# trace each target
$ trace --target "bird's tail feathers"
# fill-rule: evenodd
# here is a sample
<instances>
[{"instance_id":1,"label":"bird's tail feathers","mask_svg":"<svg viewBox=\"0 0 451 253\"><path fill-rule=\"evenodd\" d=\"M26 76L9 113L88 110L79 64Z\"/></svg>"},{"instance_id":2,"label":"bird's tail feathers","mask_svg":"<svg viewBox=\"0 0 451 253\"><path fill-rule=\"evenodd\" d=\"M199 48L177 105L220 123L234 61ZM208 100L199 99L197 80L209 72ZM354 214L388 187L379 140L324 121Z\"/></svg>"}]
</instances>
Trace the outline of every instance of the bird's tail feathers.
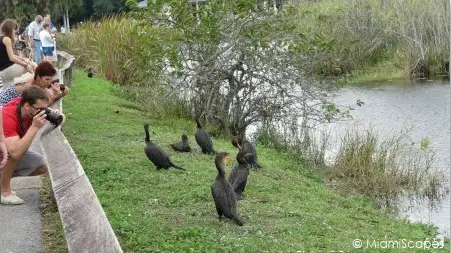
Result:
<instances>
[{"instance_id":1,"label":"bird's tail feathers","mask_svg":"<svg viewBox=\"0 0 451 253\"><path fill-rule=\"evenodd\" d=\"M180 170L185 171L187 170L179 166L172 163L172 167L173 167Z\"/></svg>"},{"instance_id":2,"label":"bird's tail feathers","mask_svg":"<svg viewBox=\"0 0 451 253\"><path fill-rule=\"evenodd\" d=\"M244 225L244 223L241 217L240 217L235 214L236 215L232 216L232 219L237 225L242 226Z\"/></svg>"}]
</instances>

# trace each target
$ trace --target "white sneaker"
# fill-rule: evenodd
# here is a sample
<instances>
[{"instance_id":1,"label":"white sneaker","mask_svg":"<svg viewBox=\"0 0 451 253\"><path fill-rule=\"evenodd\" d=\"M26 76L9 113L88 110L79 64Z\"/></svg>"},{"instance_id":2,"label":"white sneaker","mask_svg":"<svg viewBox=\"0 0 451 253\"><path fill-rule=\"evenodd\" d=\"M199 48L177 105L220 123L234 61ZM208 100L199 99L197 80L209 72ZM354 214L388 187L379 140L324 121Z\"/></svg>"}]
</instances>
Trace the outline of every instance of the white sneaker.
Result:
<instances>
[{"instance_id":1,"label":"white sneaker","mask_svg":"<svg viewBox=\"0 0 451 253\"><path fill-rule=\"evenodd\" d=\"M10 205L17 205L22 204L25 202L15 194L15 192L6 197L2 195L0 195L0 202L1 204Z\"/></svg>"}]
</instances>

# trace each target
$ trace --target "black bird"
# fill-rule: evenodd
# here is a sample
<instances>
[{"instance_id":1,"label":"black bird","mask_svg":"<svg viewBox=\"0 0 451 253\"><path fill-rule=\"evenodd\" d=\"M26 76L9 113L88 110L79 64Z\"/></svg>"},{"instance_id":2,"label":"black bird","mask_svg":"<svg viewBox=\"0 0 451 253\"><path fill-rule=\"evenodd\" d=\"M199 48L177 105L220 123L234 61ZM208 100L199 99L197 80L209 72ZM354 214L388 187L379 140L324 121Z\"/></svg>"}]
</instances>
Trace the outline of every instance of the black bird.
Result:
<instances>
[{"instance_id":1,"label":"black bird","mask_svg":"<svg viewBox=\"0 0 451 253\"><path fill-rule=\"evenodd\" d=\"M94 77L93 76L92 70L90 67L88 70L88 75L86 75L90 78Z\"/></svg>"},{"instance_id":2,"label":"black bird","mask_svg":"<svg viewBox=\"0 0 451 253\"><path fill-rule=\"evenodd\" d=\"M146 144L144 148L144 151L149 160L156 166L157 170L160 170L161 168L165 169L169 169L171 167L185 171L185 169L176 165L173 163L165 152L150 140L149 131L149 125L148 123L144 123L144 127L146 135L145 142Z\"/></svg>"},{"instance_id":3,"label":"black bird","mask_svg":"<svg viewBox=\"0 0 451 253\"><path fill-rule=\"evenodd\" d=\"M232 220L241 227L244 224L242 219L236 214L236 207L237 201L231 184L226 180L225 173L226 162L230 159L229 153L224 152L218 153L215 159L215 163L218 173L215 180L211 186L211 191L215 204L216 210L220 220L224 216Z\"/></svg>"},{"instance_id":4,"label":"black bird","mask_svg":"<svg viewBox=\"0 0 451 253\"><path fill-rule=\"evenodd\" d=\"M203 130L201 125L198 118L197 120L196 118L197 128L195 135L195 138L197 143L201 148L203 153L210 154L215 154L218 153L214 150L212 140L208 133L204 130Z\"/></svg>"},{"instance_id":5,"label":"black bird","mask_svg":"<svg viewBox=\"0 0 451 253\"><path fill-rule=\"evenodd\" d=\"M242 152L245 154L249 153L253 154L245 160L250 164L251 168L259 169L261 166L258 162L258 155L254 145L243 137L234 137L232 140L232 145L239 149L240 151L238 152Z\"/></svg>"},{"instance_id":6,"label":"black bird","mask_svg":"<svg viewBox=\"0 0 451 253\"><path fill-rule=\"evenodd\" d=\"M228 180L232 187L235 193L236 199L239 200L241 199L241 196L244 191L246 186L249 173L249 170L250 166L247 160L253 157L251 153L247 153L239 152L237 155L236 159L238 163L238 164L235 165L230 174Z\"/></svg>"},{"instance_id":7,"label":"black bird","mask_svg":"<svg viewBox=\"0 0 451 253\"><path fill-rule=\"evenodd\" d=\"M181 137L181 141L178 142L173 144L170 144L172 148L176 151L183 152L191 152L191 149L189 145L188 138L186 134L183 134Z\"/></svg>"}]
</instances>

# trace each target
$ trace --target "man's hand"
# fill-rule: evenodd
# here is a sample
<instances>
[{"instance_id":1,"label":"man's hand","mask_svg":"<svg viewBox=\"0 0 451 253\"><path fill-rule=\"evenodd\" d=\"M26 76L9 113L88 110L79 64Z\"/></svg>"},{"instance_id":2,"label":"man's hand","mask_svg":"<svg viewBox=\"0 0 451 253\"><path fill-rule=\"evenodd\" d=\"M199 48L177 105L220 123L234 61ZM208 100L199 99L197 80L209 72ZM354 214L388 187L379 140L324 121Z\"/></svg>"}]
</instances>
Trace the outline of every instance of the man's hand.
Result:
<instances>
[{"instance_id":1,"label":"man's hand","mask_svg":"<svg viewBox=\"0 0 451 253\"><path fill-rule=\"evenodd\" d=\"M45 111L41 110L43 111L41 111L33 117L32 126L33 126L39 129L45 124L47 120L46 121L46 116Z\"/></svg>"},{"instance_id":2,"label":"man's hand","mask_svg":"<svg viewBox=\"0 0 451 253\"><path fill-rule=\"evenodd\" d=\"M0 141L0 168L3 168L5 165L7 161L8 157L7 149L4 141Z\"/></svg>"}]
</instances>

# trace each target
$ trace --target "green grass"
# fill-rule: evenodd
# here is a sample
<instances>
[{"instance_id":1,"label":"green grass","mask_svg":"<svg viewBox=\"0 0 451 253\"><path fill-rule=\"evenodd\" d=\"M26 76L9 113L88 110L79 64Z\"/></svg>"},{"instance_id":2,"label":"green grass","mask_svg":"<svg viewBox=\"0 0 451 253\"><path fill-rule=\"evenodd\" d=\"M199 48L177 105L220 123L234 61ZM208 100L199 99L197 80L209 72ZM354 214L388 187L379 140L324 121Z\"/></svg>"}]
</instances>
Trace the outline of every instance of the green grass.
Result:
<instances>
[{"instance_id":1,"label":"green grass","mask_svg":"<svg viewBox=\"0 0 451 253\"><path fill-rule=\"evenodd\" d=\"M406 83L406 80L410 80L408 75L400 65L395 63L391 60L387 60L378 63L373 66L358 70L353 70L352 75L341 80L337 83L349 86L355 86L373 84L378 84L388 81L392 82L396 81L402 83Z\"/></svg>"},{"instance_id":2,"label":"green grass","mask_svg":"<svg viewBox=\"0 0 451 253\"><path fill-rule=\"evenodd\" d=\"M396 220L383 212L373 208L371 199L365 197L340 195L324 185L321 175L296 163L286 155L271 149L256 147L264 170L250 173L244 199L238 202L238 214L244 217L245 224L242 228L229 221L218 221L209 187L217 174L212 157L201 153L194 140L195 122L182 119L155 120L151 112L137 110L131 102L117 96L116 87L101 78L88 79L84 73L77 72L71 94L64 99L64 111L67 117L64 132L87 174L118 238L124 252L290 252L303 251L308 252L355 251L351 244L354 239L384 240L385 236L393 240L405 238L416 241L428 239L437 232L433 227ZM168 152L173 161L187 169L187 173L172 169L168 171L157 171L143 153L144 133L142 124L146 120L156 134L152 136L156 143ZM170 149L169 144L178 140L182 133L187 133L194 151L189 154L177 154ZM236 151L229 140L215 138L213 142L217 151L227 151L235 155ZM447 245L442 252L449 252L449 242ZM393 252L416 252L398 249ZM387 250L379 249L370 252L382 252Z\"/></svg>"}]
</instances>

